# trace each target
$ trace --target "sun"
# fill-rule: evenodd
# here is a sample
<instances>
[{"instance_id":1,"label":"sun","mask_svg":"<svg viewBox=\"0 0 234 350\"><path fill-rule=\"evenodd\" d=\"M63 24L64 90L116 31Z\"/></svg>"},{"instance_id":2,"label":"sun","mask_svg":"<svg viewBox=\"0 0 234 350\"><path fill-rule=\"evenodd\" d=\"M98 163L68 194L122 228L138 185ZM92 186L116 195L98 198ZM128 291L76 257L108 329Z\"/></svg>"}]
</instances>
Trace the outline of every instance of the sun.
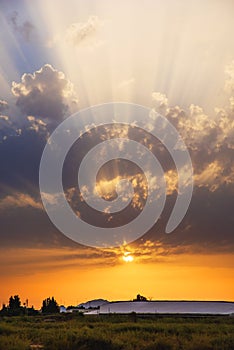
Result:
<instances>
[{"instance_id":1,"label":"sun","mask_svg":"<svg viewBox=\"0 0 234 350\"><path fill-rule=\"evenodd\" d=\"M122 261L129 262L133 262L134 260L134 258L131 254L130 256L130 252L125 252L122 258L124 260Z\"/></svg>"}]
</instances>

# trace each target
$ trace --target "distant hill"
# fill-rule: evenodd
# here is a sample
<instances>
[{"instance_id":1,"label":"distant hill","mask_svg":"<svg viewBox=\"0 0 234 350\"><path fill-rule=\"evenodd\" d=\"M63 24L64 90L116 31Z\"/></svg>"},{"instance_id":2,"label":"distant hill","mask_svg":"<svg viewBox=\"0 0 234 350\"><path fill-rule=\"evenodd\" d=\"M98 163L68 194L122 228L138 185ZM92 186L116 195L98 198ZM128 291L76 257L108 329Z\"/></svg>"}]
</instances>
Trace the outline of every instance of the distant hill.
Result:
<instances>
[{"instance_id":1,"label":"distant hill","mask_svg":"<svg viewBox=\"0 0 234 350\"><path fill-rule=\"evenodd\" d=\"M77 307L79 308L83 308L87 309L92 308L97 308L106 303L108 303L108 301L103 299L93 299L95 300L91 300L84 303L79 304Z\"/></svg>"}]
</instances>

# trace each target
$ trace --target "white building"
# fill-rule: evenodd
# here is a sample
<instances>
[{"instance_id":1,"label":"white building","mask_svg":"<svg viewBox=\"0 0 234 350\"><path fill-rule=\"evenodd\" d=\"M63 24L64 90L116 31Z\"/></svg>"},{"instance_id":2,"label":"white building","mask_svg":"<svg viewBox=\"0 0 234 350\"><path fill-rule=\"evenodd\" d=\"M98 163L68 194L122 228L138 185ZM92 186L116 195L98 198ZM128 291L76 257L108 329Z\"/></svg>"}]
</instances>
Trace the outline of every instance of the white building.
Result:
<instances>
[{"instance_id":1,"label":"white building","mask_svg":"<svg viewBox=\"0 0 234 350\"><path fill-rule=\"evenodd\" d=\"M141 314L196 314L225 315L229 315L234 314L234 302L227 302L205 301L145 301L141 302L137 301L122 301L118 302L108 302L100 306L99 314L115 313L124 314L134 312Z\"/></svg>"},{"instance_id":2,"label":"white building","mask_svg":"<svg viewBox=\"0 0 234 350\"><path fill-rule=\"evenodd\" d=\"M66 313L67 311L65 306L63 305L61 305L60 308L60 313Z\"/></svg>"}]
</instances>

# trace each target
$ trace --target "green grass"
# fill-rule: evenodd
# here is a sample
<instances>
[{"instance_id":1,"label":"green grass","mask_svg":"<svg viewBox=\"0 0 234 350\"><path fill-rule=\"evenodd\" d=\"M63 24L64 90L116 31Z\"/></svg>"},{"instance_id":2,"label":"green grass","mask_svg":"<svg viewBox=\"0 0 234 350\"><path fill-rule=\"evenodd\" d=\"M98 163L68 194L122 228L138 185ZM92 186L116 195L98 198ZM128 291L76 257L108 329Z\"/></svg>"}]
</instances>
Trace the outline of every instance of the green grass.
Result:
<instances>
[{"instance_id":1,"label":"green grass","mask_svg":"<svg viewBox=\"0 0 234 350\"><path fill-rule=\"evenodd\" d=\"M230 350L234 349L234 318L230 317L198 317L194 318L188 317L163 317L155 316L143 317L137 316L136 320L132 315L110 315L88 316L82 317L78 315L60 315L56 316L12 317L4 317L0 318L0 350L28 350L32 349L37 350L41 349L48 350L174 350L178 349L183 350Z\"/></svg>"}]
</instances>

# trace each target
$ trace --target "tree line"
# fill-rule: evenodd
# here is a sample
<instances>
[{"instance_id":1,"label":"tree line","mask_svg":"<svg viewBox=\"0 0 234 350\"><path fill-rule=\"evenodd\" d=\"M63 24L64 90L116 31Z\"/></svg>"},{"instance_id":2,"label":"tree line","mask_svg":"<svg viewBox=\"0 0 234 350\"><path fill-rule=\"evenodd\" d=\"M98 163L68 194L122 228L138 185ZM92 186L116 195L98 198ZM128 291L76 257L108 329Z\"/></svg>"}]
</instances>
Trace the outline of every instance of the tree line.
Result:
<instances>
[{"instance_id":1,"label":"tree line","mask_svg":"<svg viewBox=\"0 0 234 350\"><path fill-rule=\"evenodd\" d=\"M18 295L14 295L9 298L9 301L7 305L3 304L2 308L0 311L0 316L15 316L26 315L30 316L37 315L40 313L45 314L55 314L60 312L60 308L57 302L53 296L47 298L42 301L42 305L40 311L35 309L33 306L29 307L28 304L28 298L22 305L22 303L19 296ZM138 302L147 301L149 300L145 297L139 294L137 294L136 298L131 301L133 301ZM75 309L79 310L83 308L82 306L78 308L77 306L69 306L68 305L67 310L72 309L76 310Z\"/></svg>"},{"instance_id":2,"label":"tree line","mask_svg":"<svg viewBox=\"0 0 234 350\"><path fill-rule=\"evenodd\" d=\"M7 305L3 304L2 308L0 311L0 315L3 316L14 316L25 315L29 315L31 316L36 315L40 312L43 314L55 314L60 312L60 308L57 302L53 296L47 298L43 300L42 305L40 311L36 310L33 306L29 307L28 304L28 300L26 300L26 302L22 304L22 303L19 296L18 295L14 295L9 298L9 301Z\"/></svg>"}]
</instances>

